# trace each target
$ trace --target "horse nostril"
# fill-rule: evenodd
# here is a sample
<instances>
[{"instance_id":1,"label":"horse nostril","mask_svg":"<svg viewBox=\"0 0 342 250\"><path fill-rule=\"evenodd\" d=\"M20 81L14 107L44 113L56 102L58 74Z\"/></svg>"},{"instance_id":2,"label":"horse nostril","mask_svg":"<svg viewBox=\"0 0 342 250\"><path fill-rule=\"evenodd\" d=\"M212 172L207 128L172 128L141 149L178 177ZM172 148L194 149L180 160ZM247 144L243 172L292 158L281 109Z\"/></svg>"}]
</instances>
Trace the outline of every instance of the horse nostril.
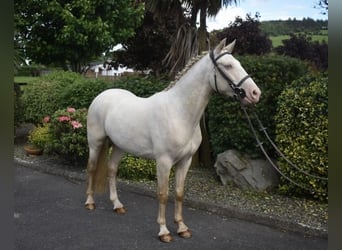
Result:
<instances>
[{"instance_id":1,"label":"horse nostril","mask_svg":"<svg viewBox=\"0 0 342 250\"><path fill-rule=\"evenodd\" d=\"M252 92L252 97L257 100L259 99L260 95L260 91L256 89L255 88Z\"/></svg>"}]
</instances>

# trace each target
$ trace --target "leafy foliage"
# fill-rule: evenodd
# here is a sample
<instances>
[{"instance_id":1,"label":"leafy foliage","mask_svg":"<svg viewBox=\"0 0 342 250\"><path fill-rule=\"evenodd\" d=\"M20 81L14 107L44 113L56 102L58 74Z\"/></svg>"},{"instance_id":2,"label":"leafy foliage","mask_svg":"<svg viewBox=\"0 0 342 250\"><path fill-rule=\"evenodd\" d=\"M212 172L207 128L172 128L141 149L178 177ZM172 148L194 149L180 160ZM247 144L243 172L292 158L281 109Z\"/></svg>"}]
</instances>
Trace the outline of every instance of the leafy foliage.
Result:
<instances>
[{"instance_id":1,"label":"leafy foliage","mask_svg":"<svg viewBox=\"0 0 342 250\"><path fill-rule=\"evenodd\" d=\"M164 15L162 19L153 19L153 13L146 11L142 25L135 30L135 36L130 38L125 42L123 44L124 50L121 50L114 52L114 56L116 56L118 61L133 68L142 70L150 68L157 75L164 69L161 67L163 58L165 57L171 45L171 38L176 29L173 17Z\"/></svg>"},{"instance_id":2,"label":"leafy foliage","mask_svg":"<svg viewBox=\"0 0 342 250\"><path fill-rule=\"evenodd\" d=\"M134 35L134 29L139 25L142 18L144 9L143 4L132 0L118 0L114 1L106 0L101 1L79 0L68 1L60 0L19 0L14 2L15 16L15 26L18 33L14 40L19 40L26 52L28 57L37 63L59 65L65 68L69 63L73 71L80 72L83 65L93 58L99 56L102 52L110 49L117 44Z\"/></svg>"},{"instance_id":3,"label":"leafy foliage","mask_svg":"<svg viewBox=\"0 0 342 250\"><path fill-rule=\"evenodd\" d=\"M284 90L279 97L278 102L279 106L275 118L277 124L276 129L277 134L276 139L277 144L283 153L295 164L303 170L315 175L328 178L328 81L328 77L324 74L319 75L307 75L293 82L290 87ZM316 179L302 174L286 163L284 159L279 159L279 165L281 169L286 175L307 188L314 190L313 196L322 200L328 200L327 192L328 188L327 181ZM286 193L302 194L306 192L301 189L283 179L280 189Z\"/></svg>"},{"instance_id":4,"label":"leafy foliage","mask_svg":"<svg viewBox=\"0 0 342 250\"><path fill-rule=\"evenodd\" d=\"M42 121L45 116L51 114L55 111L64 107L61 104L62 100L61 96L62 96L66 88L76 82L84 82L84 78L80 75L75 73L69 72L58 71L42 76L31 82L27 85L21 99L24 110L24 121L29 122L36 124Z\"/></svg>"},{"instance_id":5,"label":"leafy foliage","mask_svg":"<svg viewBox=\"0 0 342 250\"><path fill-rule=\"evenodd\" d=\"M49 126L49 132L51 139L45 143L44 151L49 154L57 154L66 160L74 164L85 165L88 154L88 150L86 132L86 120L87 110L83 109L65 108L67 109L57 110L52 114L51 119Z\"/></svg>"},{"instance_id":6,"label":"leafy foliage","mask_svg":"<svg viewBox=\"0 0 342 250\"><path fill-rule=\"evenodd\" d=\"M291 34L289 39L283 41L284 46L280 46L275 49L278 54L282 54L293 57L299 58L302 60L306 60L310 61L318 68L325 71L328 67L328 46L325 42L321 43L315 42L311 42L311 38L304 34Z\"/></svg>"},{"instance_id":7,"label":"leafy foliage","mask_svg":"<svg viewBox=\"0 0 342 250\"><path fill-rule=\"evenodd\" d=\"M290 85L292 81L307 73L308 69L307 65L300 60L288 57L267 55L268 56L249 56L237 57L248 73L252 74L254 80L260 88L262 92L260 101L256 106L256 111L261 120L267 128L267 130L273 140L275 137L275 125L274 117L277 111L277 99L281 92ZM227 100L220 96L214 96L209 103L208 110L209 119L208 124L210 135L210 140L214 155L216 155L228 149L235 149L248 154L253 157L261 156L261 151L256 146L255 139L250 131L246 120L238 102L231 100ZM268 145L264 145L269 153L273 155L272 148Z\"/></svg>"},{"instance_id":8,"label":"leafy foliage","mask_svg":"<svg viewBox=\"0 0 342 250\"><path fill-rule=\"evenodd\" d=\"M259 18L257 13L254 18L247 14L245 22L241 17L236 17L235 21L226 28L216 34L218 40L222 40L223 38L227 38L227 44L237 38L237 45L235 46L234 53L241 54L252 54L259 55L269 53L271 50L272 43L270 39L265 35L261 32Z\"/></svg>"},{"instance_id":9,"label":"leafy foliage","mask_svg":"<svg viewBox=\"0 0 342 250\"><path fill-rule=\"evenodd\" d=\"M34 145L41 149L44 149L47 144L52 140L52 137L50 133L50 125L47 123L42 123L44 124L39 124L32 130L30 132L28 136L28 141L29 143Z\"/></svg>"},{"instance_id":10,"label":"leafy foliage","mask_svg":"<svg viewBox=\"0 0 342 250\"><path fill-rule=\"evenodd\" d=\"M115 81L114 80L113 87L116 88L122 88L130 91L136 95L142 97L148 97L159 91L163 90L168 84L168 80L164 80L153 77L147 77L143 78L139 76L132 76L128 77L123 77Z\"/></svg>"},{"instance_id":11,"label":"leafy foliage","mask_svg":"<svg viewBox=\"0 0 342 250\"><path fill-rule=\"evenodd\" d=\"M156 162L153 160L144 159L140 158L127 154L123 157L118 170L118 177L126 179L135 180L156 180Z\"/></svg>"}]
</instances>

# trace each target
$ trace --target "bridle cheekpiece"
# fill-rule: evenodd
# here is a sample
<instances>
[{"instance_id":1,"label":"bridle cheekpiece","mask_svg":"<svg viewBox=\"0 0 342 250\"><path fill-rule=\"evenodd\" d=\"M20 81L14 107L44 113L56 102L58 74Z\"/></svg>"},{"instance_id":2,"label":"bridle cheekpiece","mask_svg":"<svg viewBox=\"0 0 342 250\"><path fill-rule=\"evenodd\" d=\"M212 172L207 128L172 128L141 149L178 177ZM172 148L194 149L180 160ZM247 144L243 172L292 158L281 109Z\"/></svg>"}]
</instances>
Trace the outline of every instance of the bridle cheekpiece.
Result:
<instances>
[{"instance_id":1,"label":"bridle cheekpiece","mask_svg":"<svg viewBox=\"0 0 342 250\"><path fill-rule=\"evenodd\" d=\"M236 84L230 79L228 75L226 75L222 69L218 66L217 61L219 59L223 56L232 53L226 52L225 52L221 54L215 58L213 50L211 50L210 53L210 57L215 67L221 75L228 83L228 84L232 89L234 93L234 98L240 100L241 100L246 97L246 93L245 90L241 87L244 82L249 78L250 78L250 75L247 75L244 77ZM217 87L216 74L216 69L214 74L215 82L215 89L219 94L219 91Z\"/></svg>"}]
</instances>

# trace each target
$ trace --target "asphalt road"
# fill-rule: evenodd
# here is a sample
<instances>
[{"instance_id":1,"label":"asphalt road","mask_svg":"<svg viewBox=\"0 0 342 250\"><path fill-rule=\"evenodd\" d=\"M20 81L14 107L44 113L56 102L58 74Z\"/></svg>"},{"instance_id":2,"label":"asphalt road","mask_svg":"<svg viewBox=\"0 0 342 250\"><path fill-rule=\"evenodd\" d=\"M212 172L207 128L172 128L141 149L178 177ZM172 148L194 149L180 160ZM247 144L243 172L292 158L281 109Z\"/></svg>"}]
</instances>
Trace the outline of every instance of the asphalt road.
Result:
<instances>
[{"instance_id":1,"label":"asphalt road","mask_svg":"<svg viewBox=\"0 0 342 250\"><path fill-rule=\"evenodd\" d=\"M120 188L119 195L127 210L126 215L117 215L112 210L112 206L107 194L95 196L97 207L95 211L88 211L84 207L86 183L76 183L59 176L50 175L35 171L15 163L14 178L14 209L15 249L23 250L28 249L130 249L229 249L235 250L244 249L263 249L292 250L299 249L303 250L328 249L328 239L308 237L299 234L284 232L265 226L232 218L226 218L200 210L184 207L184 213L185 221L194 235L191 239L181 239L176 234L176 226L173 222L173 202L169 202L167 213L168 227L174 237L173 243L161 243L157 236L160 227L156 222L158 206L157 200L147 196Z\"/></svg>"}]
</instances>

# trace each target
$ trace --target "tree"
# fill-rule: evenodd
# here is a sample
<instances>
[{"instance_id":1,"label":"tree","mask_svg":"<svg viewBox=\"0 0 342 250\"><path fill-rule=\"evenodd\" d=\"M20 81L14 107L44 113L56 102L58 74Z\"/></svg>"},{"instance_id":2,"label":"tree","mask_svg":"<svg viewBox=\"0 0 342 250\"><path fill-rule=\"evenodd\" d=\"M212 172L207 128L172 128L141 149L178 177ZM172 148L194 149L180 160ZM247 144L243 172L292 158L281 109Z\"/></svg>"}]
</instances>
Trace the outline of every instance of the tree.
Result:
<instances>
[{"instance_id":1,"label":"tree","mask_svg":"<svg viewBox=\"0 0 342 250\"><path fill-rule=\"evenodd\" d=\"M177 21L177 31L174 36L174 40L170 49L163 62L164 62L165 66L171 68L170 75L173 75L183 68L189 59L202 51L207 49L207 39L208 37L206 23L206 17L211 17L216 16L220 9L228 6L234 3L237 4L238 0L173 0L169 1L163 0L146 0L146 8L150 10L153 13L155 18L159 18L168 13L173 14ZM197 30L197 14L200 14L200 25Z\"/></svg>"},{"instance_id":2,"label":"tree","mask_svg":"<svg viewBox=\"0 0 342 250\"><path fill-rule=\"evenodd\" d=\"M315 8L319 8L323 10L322 11L321 13L324 15L327 15L328 13L328 0L319 0L316 6L315 7Z\"/></svg>"},{"instance_id":3,"label":"tree","mask_svg":"<svg viewBox=\"0 0 342 250\"><path fill-rule=\"evenodd\" d=\"M87 0L16 0L14 4L15 12L15 27L18 32L14 39L19 40L18 44L22 44L27 57L37 63L58 65L66 69L69 65L74 72L81 72L82 66L105 51L109 50L119 43L134 35L134 30L140 23L143 17L144 9L144 5L134 0L118 0L114 1L108 0L91 1Z\"/></svg>"},{"instance_id":4,"label":"tree","mask_svg":"<svg viewBox=\"0 0 342 250\"><path fill-rule=\"evenodd\" d=\"M316 68L323 71L327 70L328 66L328 46L326 42L320 43L317 41L313 42L311 37L304 34L290 34L290 38L282 41L283 45L278 47L275 49L276 53L286 55L292 57L298 58L302 60L306 60L311 62Z\"/></svg>"},{"instance_id":5,"label":"tree","mask_svg":"<svg viewBox=\"0 0 342 250\"><path fill-rule=\"evenodd\" d=\"M170 48L172 40L172 36L176 30L176 20L170 15L165 14L164 16L154 20L152 12L146 10L145 16L141 26L135 30L135 36L128 39L122 44L124 49L124 50L115 51L112 58L116 58L117 61L121 63L139 70L152 69L153 73L158 76L163 70L161 63Z\"/></svg>"},{"instance_id":6,"label":"tree","mask_svg":"<svg viewBox=\"0 0 342 250\"><path fill-rule=\"evenodd\" d=\"M237 5L238 0L191 0L186 2L191 5L191 14L192 26L197 25L194 21L199 13L200 15L199 25L200 24L198 31L199 43L199 51L203 51L207 49L207 44L206 42L208 37L207 34L206 18L209 17L215 17L221 9L228 6L233 4Z\"/></svg>"},{"instance_id":7,"label":"tree","mask_svg":"<svg viewBox=\"0 0 342 250\"><path fill-rule=\"evenodd\" d=\"M246 20L244 20L240 17L236 17L235 21L229 24L229 26L216 34L218 40L222 40L223 38L227 38L227 42L231 42L237 38L237 46L235 46L234 53L241 54L253 54L258 55L265 54L270 52L272 47L272 43L270 39L264 34L262 32L260 28L259 15L260 14L256 13L254 18L249 14L246 15Z\"/></svg>"}]
</instances>

